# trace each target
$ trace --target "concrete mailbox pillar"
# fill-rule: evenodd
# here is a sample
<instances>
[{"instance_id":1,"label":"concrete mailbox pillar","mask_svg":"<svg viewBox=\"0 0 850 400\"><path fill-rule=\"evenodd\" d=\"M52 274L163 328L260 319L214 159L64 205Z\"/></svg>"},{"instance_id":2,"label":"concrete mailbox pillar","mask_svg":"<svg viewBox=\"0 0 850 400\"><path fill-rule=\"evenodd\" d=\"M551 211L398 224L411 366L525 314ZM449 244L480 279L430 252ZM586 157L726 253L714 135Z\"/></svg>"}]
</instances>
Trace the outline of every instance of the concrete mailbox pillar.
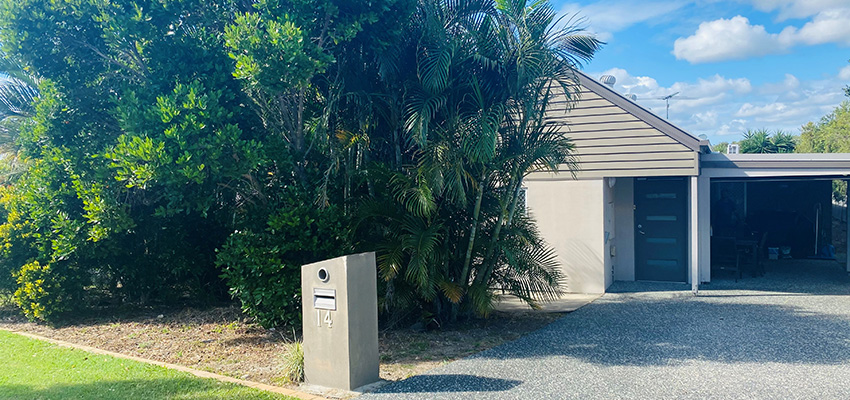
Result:
<instances>
[{"instance_id":1,"label":"concrete mailbox pillar","mask_svg":"<svg viewBox=\"0 0 850 400\"><path fill-rule=\"evenodd\" d=\"M379 381L379 369L377 303L377 283L375 254L371 252L340 257L302 266L301 276L303 319L303 340L305 380L309 384L347 390L351 390Z\"/></svg>"}]
</instances>

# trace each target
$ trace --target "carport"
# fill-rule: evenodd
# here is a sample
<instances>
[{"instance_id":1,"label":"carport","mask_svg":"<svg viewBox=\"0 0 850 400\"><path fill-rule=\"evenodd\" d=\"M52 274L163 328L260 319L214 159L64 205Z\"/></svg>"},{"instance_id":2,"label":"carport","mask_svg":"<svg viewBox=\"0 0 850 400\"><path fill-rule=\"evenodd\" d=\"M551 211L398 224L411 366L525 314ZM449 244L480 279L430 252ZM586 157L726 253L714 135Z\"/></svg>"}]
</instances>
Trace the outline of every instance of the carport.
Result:
<instances>
[{"instance_id":1,"label":"carport","mask_svg":"<svg viewBox=\"0 0 850 400\"><path fill-rule=\"evenodd\" d=\"M719 242L727 235L741 234L727 232L730 209L734 207L733 218L741 218L735 221L740 227L746 219L747 229L757 230L765 235L752 238L753 243L759 242L759 251L764 251L764 246L787 249L788 255L797 258L819 257L832 241L831 232L832 216L831 181L850 179L850 154L732 154L708 153L700 156L700 174L698 178L698 213L699 223L691 227L697 230L694 234L699 236L700 282L710 282L712 271L712 240ZM850 273L850 256L846 262L846 270Z\"/></svg>"}]
</instances>

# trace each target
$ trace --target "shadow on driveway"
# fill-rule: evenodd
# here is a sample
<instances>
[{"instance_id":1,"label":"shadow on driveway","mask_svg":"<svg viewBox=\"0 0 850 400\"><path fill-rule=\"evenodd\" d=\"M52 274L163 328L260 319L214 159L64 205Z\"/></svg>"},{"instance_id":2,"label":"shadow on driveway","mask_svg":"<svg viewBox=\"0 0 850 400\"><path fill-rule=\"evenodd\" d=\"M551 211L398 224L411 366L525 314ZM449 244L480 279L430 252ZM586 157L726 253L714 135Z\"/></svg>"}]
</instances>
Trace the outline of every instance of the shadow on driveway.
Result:
<instances>
[{"instance_id":1,"label":"shadow on driveway","mask_svg":"<svg viewBox=\"0 0 850 400\"><path fill-rule=\"evenodd\" d=\"M835 304L836 313L824 313L804 306L749 303L739 297L641 299L628 297L619 301L606 299L594 303L518 341L472 356L499 360L567 357L590 363L609 366L666 366L694 360L728 363L771 362L794 364L842 364L850 362L850 320L840 312L850 313L850 305L846 300ZM813 298L794 296L802 302Z\"/></svg>"}]
</instances>

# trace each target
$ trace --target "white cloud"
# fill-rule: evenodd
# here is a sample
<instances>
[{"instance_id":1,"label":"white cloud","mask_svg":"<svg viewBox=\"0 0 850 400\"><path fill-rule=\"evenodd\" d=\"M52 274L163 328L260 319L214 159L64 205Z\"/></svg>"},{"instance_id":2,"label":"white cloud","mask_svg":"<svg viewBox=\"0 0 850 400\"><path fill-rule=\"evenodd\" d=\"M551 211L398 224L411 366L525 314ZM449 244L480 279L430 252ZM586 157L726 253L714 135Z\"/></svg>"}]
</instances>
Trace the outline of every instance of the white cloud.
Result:
<instances>
[{"instance_id":1,"label":"white cloud","mask_svg":"<svg viewBox=\"0 0 850 400\"><path fill-rule=\"evenodd\" d=\"M850 66L845 66L834 76L818 80L802 80L791 74L786 74L782 80L755 85L745 78L728 78L716 75L688 82L677 82L665 87L651 76L633 76L623 69L615 68L594 75L610 74L618 78L614 89L621 93L631 93L637 95L637 103L662 117L666 115L666 103L659 98L677 92L681 93L670 100L670 121L693 135L707 134L712 142L738 140L746 129L779 129L798 134L800 126L810 121L816 121L836 107L845 98L841 89L844 85L843 80L850 80Z\"/></svg>"},{"instance_id":2,"label":"white cloud","mask_svg":"<svg viewBox=\"0 0 850 400\"><path fill-rule=\"evenodd\" d=\"M845 66L840 70L838 74L838 78L843 81L850 81L850 66Z\"/></svg>"},{"instance_id":3,"label":"white cloud","mask_svg":"<svg viewBox=\"0 0 850 400\"><path fill-rule=\"evenodd\" d=\"M792 27L786 28L783 33L787 31L792 32L797 42L811 45L827 43L837 43L850 46L850 8L840 9L825 11L818 14L809 22L798 30Z\"/></svg>"},{"instance_id":4,"label":"white cloud","mask_svg":"<svg viewBox=\"0 0 850 400\"><path fill-rule=\"evenodd\" d=\"M751 58L784 52L796 45L813 45L831 43L850 46L850 6L845 1L843 8L830 8L817 12L813 18L799 29L793 26L788 26L778 33L770 33L761 25L752 25L747 18L739 15L729 19L720 19L701 23L693 35L676 39L672 53L678 59L682 59L694 64Z\"/></svg>"},{"instance_id":5,"label":"white cloud","mask_svg":"<svg viewBox=\"0 0 850 400\"><path fill-rule=\"evenodd\" d=\"M715 75L707 79L699 78L695 84L679 83L674 84L672 88L675 89L681 88L681 90L689 92L693 96L705 97L714 95L718 93L729 93L742 94L749 93L752 89L751 83L748 79L744 78L727 79L719 75Z\"/></svg>"},{"instance_id":6,"label":"white cloud","mask_svg":"<svg viewBox=\"0 0 850 400\"><path fill-rule=\"evenodd\" d=\"M737 117L751 117L760 116L775 115L778 113L783 113L788 111L788 106L782 103L772 103L761 106L755 106L749 103L744 103L734 115Z\"/></svg>"},{"instance_id":7,"label":"white cloud","mask_svg":"<svg viewBox=\"0 0 850 400\"><path fill-rule=\"evenodd\" d=\"M818 14L818 13L847 5L847 0L752 0L753 6L760 11L768 12L779 11L777 20L782 21L787 19L798 18L806 18Z\"/></svg>"},{"instance_id":8,"label":"white cloud","mask_svg":"<svg viewBox=\"0 0 850 400\"><path fill-rule=\"evenodd\" d=\"M691 1L658 1L645 1L637 2L625 0L603 0L598 2L586 5L582 5L575 3L567 3L561 9L560 15L577 16L586 18L588 30L596 34L600 40L607 41L611 39L615 33L630 27L636 24L654 20L669 14L687 5Z\"/></svg>"},{"instance_id":9,"label":"white cloud","mask_svg":"<svg viewBox=\"0 0 850 400\"><path fill-rule=\"evenodd\" d=\"M776 83L766 83L759 88L760 94L787 96L788 94L793 92L800 87L800 80L794 75L786 73L783 81Z\"/></svg>"},{"instance_id":10,"label":"white cloud","mask_svg":"<svg viewBox=\"0 0 850 400\"><path fill-rule=\"evenodd\" d=\"M654 78L646 76L632 76L625 69L613 68L602 73L612 75L618 79L615 88L622 93L635 94L640 102L649 102L651 106L662 105L666 108L666 104L659 98L678 92L679 94L671 100L671 110L680 110L691 109L720 102L729 95L742 95L752 91L752 86L749 80L745 78L728 79L718 75L707 78L701 78L692 83L684 82L677 82L669 87L661 87Z\"/></svg>"},{"instance_id":11,"label":"white cloud","mask_svg":"<svg viewBox=\"0 0 850 400\"><path fill-rule=\"evenodd\" d=\"M741 59L785 52L794 45L812 45L826 43L837 43L850 46L850 0L737 0L751 4L757 10L768 13L776 13L776 20L780 22L790 19L810 19L803 27L787 26L779 32L768 32L763 25L752 25L747 18L739 15L730 19L720 19L703 22L692 36L678 38L675 42L673 53L677 58L696 63ZM573 0L561 6L560 15L583 18L587 29L601 40L610 41L615 33L640 23L651 24L680 21L683 7L715 2L719 0L650 0L642 1L620 0L601 0L583 5Z\"/></svg>"},{"instance_id":12,"label":"white cloud","mask_svg":"<svg viewBox=\"0 0 850 400\"><path fill-rule=\"evenodd\" d=\"M691 118L692 126L697 128L706 129L710 129L717 126L718 122L718 113L712 109L708 111L695 113Z\"/></svg>"},{"instance_id":13,"label":"white cloud","mask_svg":"<svg viewBox=\"0 0 850 400\"><path fill-rule=\"evenodd\" d=\"M788 46L783 46L775 34L768 34L762 25L751 25L747 18L739 15L729 19L720 19L713 21L701 23L694 35L684 38L677 38L674 43L673 55L678 59L684 59L693 64L755 57L783 51Z\"/></svg>"},{"instance_id":14,"label":"white cloud","mask_svg":"<svg viewBox=\"0 0 850 400\"><path fill-rule=\"evenodd\" d=\"M715 143L722 141L733 141L737 138L723 138L725 136L740 135L747 130L747 121L742 119L734 119L726 123L723 124L716 130L715 135L721 137L721 138L713 141Z\"/></svg>"}]
</instances>

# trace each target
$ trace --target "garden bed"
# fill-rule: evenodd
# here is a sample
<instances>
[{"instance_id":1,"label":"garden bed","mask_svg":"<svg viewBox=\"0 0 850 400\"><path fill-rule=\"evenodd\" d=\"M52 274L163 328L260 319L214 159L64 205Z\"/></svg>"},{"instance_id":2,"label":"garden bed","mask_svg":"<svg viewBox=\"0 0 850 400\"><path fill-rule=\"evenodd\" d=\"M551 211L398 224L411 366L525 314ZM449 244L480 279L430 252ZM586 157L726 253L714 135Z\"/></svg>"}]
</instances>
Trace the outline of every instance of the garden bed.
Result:
<instances>
[{"instance_id":1,"label":"garden bed","mask_svg":"<svg viewBox=\"0 0 850 400\"><path fill-rule=\"evenodd\" d=\"M283 354L297 333L290 331L266 330L248 321L237 307L219 307L202 310L188 308L169 311L137 311L119 316L96 316L78 319L74 323L56 327L32 323L11 312L0 312L0 328L17 330L124 354L177 364L243 379L281 386L286 384L281 366ZM394 381L418 374L447 362L464 357L514 339L542 327L556 319L563 314L527 312L496 313L489 319L464 322L452 328L437 331L419 332L408 328L383 330L379 337L381 360L381 378Z\"/></svg>"}]
</instances>

